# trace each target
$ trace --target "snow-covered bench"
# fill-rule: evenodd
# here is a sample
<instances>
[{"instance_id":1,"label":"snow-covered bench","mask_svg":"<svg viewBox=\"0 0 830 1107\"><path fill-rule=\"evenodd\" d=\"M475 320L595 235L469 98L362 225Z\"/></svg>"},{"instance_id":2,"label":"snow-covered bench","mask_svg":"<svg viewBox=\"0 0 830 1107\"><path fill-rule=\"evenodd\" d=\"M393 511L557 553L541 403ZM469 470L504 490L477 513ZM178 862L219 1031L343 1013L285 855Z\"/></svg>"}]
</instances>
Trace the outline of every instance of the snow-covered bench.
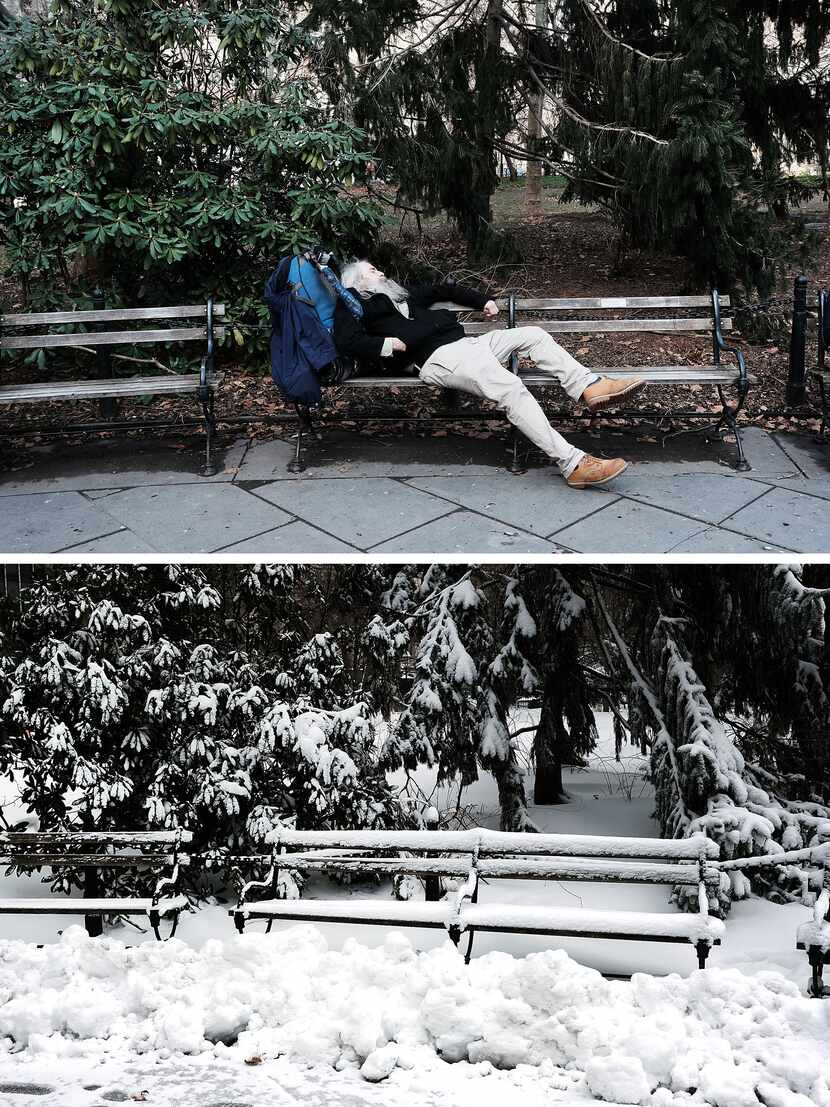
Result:
<instances>
[{"instance_id":1,"label":"snow-covered bench","mask_svg":"<svg viewBox=\"0 0 830 1107\"><path fill-rule=\"evenodd\" d=\"M478 829L467 831L280 831L274 834L270 871L264 880L247 882L242 888L237 906L229 912L241 934L248 919L266 919L269 931L275 920L444 928L457 946L465 933L468 937L466 960L470 959L474 934L481 931L683 943L693 943L702 969L712 946L720 944L725 925L709 914L709 900L716 895L721 875L711 860L719 852L715 843L701 835L679 840L576 835L506 833ZM698 913L651 913L478 902L481 883L501 879L529 879L640 883L692 888L698 897ZM293 870L307 872L343 872L357 877L375 874L459 879L457 888L438 901L345 897L337 899L277 898L286 885L280 876ZM270 892L269 899L253 900L254 892Z\"/></svg>"},{"instance_id":2,"label":"snow-covered bench","mask_svg":"<svg viewBox=\"0 0 830 1107\"><path fill-rule=\"evenodd\" d=\"M52 881L68 870L85 870L84 897L59 895L0 899L0 914L43 914L84 915L86 928L91 937L101 934L104 915L144 916L148 919L157 939L161 939L160 928L161 918L172 918L171 938L175 932L180 912L188 906L187 897L179 893L179 868L189 860L181 851L181 844L191 841L192 833L180 828L174 831L40 832L0 832L0 864L27 871L50 869ZM101 892L101 870L147 869L156 878L152 895L142 897L110 895Z\"/></svg>"}]
</instances>

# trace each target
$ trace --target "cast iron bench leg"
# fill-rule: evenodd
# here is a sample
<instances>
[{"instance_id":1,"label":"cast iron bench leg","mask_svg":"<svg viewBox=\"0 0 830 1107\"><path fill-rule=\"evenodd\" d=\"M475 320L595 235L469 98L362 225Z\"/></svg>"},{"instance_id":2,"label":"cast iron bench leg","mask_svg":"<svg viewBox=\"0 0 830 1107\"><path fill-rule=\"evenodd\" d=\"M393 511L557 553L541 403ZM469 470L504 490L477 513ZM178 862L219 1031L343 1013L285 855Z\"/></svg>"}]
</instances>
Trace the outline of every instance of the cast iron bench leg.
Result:
<instances>
[{"instance_id":1,"label":"cast iron bench leg","mask_svg":"<svg viewBox=\"0 0 830 1107\"><path fill-rule=\"evenodd\" d=\"M823 443L828 421L828 398L824 378L818 375L818 381L822 415L820 427L817 439Z\"/></svg>"},{"instance_id":2,"label":"cast iron bench leg","mask_svg":"<svg viewBox=\"0 0 830 1107\"><path fill-rule=\"evenodd\" d=\"M103 916L100 914L87 914L84 918L85 929L90 937L100 937L103 933Z\"/></svg>"},{"instance_id":3,"label":"cast iron bench leg","mask_svg":"<svg viewBox=\"0 0 830 1107\"><path fill-rule=\"evenodd\" d=\"M825 994L825 990L823 982L823 972L824 956L819 946L810 946L808 949L808 959L811 969L811 978L808 987L808 993L811 997L818 998L822 998Z\"/></svg>"},{"instance_id":4,"label":"cast iron bench leg","mask_svg":"<svg viewBox=\"0 0 830 1107\"><path fill-rule=\"evenodd\" d=\"M289 472L300 472L304 471L306 467L303 455L303 436L305 431L311 432L311 422L309 408L305 405L295 404L294 406L298 421L297 439L295 457L289 462L287 467Z\"/></svg>"},{"instance_id":5,"label":"cast iron bench leg","mask_svg":"<svg viewBox=\"0 0 830 1107\"><path fill-rule=\"evenodd\" d=\"M199 397L202 405L204 417L206 438L204 476L214 476L217 470L214 458L214 443L216 427L214 408L214 393L212 388L201 388Z\"/></svg>"},{"instance_id":6,"label":"cast iron bench leg","mask_svg":"<svg viewBox=\"0 0 830 1107\"><path fill-rule=\"evenodd\" d=\"M740 472L752 471L744 451L742 439L737 417L741 410L746 396L746 392L740 393L737 403L732 407L725 396L722 385L718 384L718 391L722 406L722 414L715 424L704 433L717 433L723 426L734 436L738 457L735 469Z\"/></svg>"},{"instance_id":7,"label":"cast iron bench leg","mask_svg":"<svg viewBox=\"0 0 830 1107\"><path fill-rule=\"evenodd\" d=\"M706 966L706 962L711 949L709 942L704 940L699 940L695 944L699 968L703 970Z\"/></svg>"}]
</instances>

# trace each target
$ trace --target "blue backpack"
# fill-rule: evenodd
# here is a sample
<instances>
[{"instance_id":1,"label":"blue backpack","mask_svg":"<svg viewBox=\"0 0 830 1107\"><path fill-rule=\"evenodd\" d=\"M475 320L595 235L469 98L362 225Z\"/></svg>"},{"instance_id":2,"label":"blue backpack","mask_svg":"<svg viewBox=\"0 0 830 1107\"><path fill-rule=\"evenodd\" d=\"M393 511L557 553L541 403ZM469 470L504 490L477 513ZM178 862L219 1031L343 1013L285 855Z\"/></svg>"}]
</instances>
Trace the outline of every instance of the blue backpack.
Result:
<instances>
[{"instance_id":1,"label":"blue backpack","mask_svg":"<svg viewBox=\"0 0 830 1107\"><path fill-rule=\"evenodd\" d=\"M264 299L270 310L272 326L270 345L272 377L285 401L303 405L315 405L323 401L319 374L338 358L332 336L320 320L313 302L298 295L288 279L293 257L284 257L265 284Z\"/></svg>"}]
</instances>

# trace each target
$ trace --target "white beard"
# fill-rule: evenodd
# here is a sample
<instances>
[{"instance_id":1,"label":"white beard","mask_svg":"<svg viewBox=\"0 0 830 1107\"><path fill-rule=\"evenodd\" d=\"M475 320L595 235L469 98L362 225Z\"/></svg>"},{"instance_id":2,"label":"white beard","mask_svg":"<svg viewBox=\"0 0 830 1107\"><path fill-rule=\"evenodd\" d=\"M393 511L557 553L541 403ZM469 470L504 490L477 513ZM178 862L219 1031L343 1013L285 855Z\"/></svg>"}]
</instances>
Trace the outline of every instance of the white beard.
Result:
<instances>
[{"instance_id":1,"label":"white beard","mask_svg":"<svg viewBox=\"0 0 830 1107\"><path fill-rule=\"evenodd\" d=\"M406 318L410 317L409 307L407 302L408 294L405 288L389 278L377 279L371 286L363 286L362 295L367 297L376 294L383 294L390 298L398 312Z\"/></svg>"},{"instance_id":2,"label":"white beard","mask_svg":"<svg viewBox=\"0 0 830 1107\"><path fill-rule=\"evenodd\" d=\"M370 294L375 294L379 293L388 296L393 302L397 304L404 301L408 298L408 294L405 288L389 278L382 278L373 283L372 287L367 287L366 292Z\"/></svg>"}]
</instances>

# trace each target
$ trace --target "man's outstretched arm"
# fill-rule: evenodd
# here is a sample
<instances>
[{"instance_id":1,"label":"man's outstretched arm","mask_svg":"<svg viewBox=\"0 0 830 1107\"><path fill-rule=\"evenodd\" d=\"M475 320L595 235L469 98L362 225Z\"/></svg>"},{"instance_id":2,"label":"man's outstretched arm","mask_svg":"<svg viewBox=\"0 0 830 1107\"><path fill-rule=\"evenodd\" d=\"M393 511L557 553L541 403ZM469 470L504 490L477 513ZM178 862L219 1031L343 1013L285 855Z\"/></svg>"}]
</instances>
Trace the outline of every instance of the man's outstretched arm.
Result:
<instances>
[{"instance_id":1,"label":"man's outstretched arm","mask_svg":"<svg viewBox=\"0 0 830 1107\"><path fill-rule=\"evenodd\" d=\"M456 303L462 306L481 311L489 304L493 302L490 297L468 286L449 281L440 283L407 286L407 290L415 301L425 306L444 301Z\"/></svg>"}]
</instances>

